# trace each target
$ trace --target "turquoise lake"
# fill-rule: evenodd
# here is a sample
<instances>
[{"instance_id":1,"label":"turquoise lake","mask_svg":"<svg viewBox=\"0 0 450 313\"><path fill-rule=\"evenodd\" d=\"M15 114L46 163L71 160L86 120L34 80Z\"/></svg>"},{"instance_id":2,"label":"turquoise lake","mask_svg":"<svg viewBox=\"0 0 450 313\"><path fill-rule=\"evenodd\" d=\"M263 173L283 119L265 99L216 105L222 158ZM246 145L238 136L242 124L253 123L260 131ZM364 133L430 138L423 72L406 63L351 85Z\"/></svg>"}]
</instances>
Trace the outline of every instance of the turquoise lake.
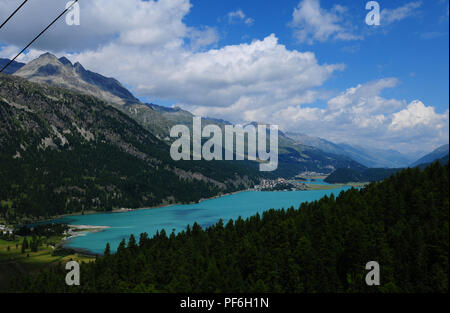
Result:
<instances>
[{"instance_id":1,"label":"turquoise lake","mask_svg":"<svg viewBox=\"0 0 450 313\"><path fill-rule=\"evenodd\" d=\"M292 206L297 209L301 203L317 200L324 196L333 194L337 195L342 191L352 187L341 187L330 190L290 191L269 192L255 191L247 191L214 199L206 200L196 204L182 205L176 205L159 208L146 209L117 213L105 213L65 217L52 221L66 223L74 225L84 225L107 226L111 227L99 232L87 233L81 236L74 237L66 242L64 246L88 251L97 254L102 254L108 241L111 246L111 250L115 251L120 242L124 238L128 239L133 233L138 241L140 233L146 232L150 237L163 228L168 235L173 231L178 232L185 230L187 225L191 225L196 222L203 227L209 226L217 223L222 218L225 224L230 219L236 219L240 216L244 218L263 212L272 208L277 209L288 208Z\"/></svg>"}]
</instances>

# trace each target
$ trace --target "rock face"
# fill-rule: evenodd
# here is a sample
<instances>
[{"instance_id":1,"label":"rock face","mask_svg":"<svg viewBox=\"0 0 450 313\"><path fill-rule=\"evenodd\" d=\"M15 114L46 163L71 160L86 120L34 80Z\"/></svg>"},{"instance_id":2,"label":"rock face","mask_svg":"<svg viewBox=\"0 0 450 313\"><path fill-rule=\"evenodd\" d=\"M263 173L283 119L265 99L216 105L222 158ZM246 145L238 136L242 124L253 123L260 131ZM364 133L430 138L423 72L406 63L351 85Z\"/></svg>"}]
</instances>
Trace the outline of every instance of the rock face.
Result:
<instances>
[{"instance_id":1,"label":"rock face","mask_svg":"<svg viewBox=\"0 0 450 313\"><path fill-rule=\"evenodd\" d=\"M116 80L112 78L108 78L98 74L85 70L79 62L74 65L65 57L59 59L55 56L49 53L45 53L38 58L30 62L18 70L14 75L24 78L33 82L47 84L61 87L80 92L86 94L94 96L114 105L117 107L121 107L125 105L139 102L133 95Z\"/></svg>"}]
</instances>

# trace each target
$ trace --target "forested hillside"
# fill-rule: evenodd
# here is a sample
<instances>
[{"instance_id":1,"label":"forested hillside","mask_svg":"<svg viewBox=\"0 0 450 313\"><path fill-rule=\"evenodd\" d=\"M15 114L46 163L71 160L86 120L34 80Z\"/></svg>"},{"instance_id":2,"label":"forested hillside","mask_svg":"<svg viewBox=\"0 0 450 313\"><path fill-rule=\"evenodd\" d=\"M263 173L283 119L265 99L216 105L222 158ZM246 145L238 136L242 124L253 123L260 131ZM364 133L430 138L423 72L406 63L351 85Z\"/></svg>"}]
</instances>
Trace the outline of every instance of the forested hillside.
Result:
<instances>
[{"instance_id":1,"label":"forested hillside","mask_svg":"<svg viewBox=\"0 0 450 313\"><path fill-rule=\"evenodd\" d=\"M196 224L177 235L167 234L163 230L151 239L143 233L138 241L132 236L126 244L123 240L116 254L110 255L108 250L93 263L81 265L81 286L67 287L64 283L66 272L62 266L50 268L36 276L17 283L15 290L37 292L245 292L448 292L449 262L449 167L434 163L422 171L418 168L403 170L383 182L371 184L359 191L355 189L343 192L337 197L325 197L318 201L285 210L271 210L244 220L221 222L204 230ZM381 285L368 287L365 282L365 264L371 260L380 263Z\"/></svg>"},{"instance_id":2,"label":"forested hillside","mask_svg":"<svg viewBox=\"0 0 450 313\"><path fill-rule=\"evenodd\" d=\"M328 176L324 181L331 184L355 182L373 182L380 181L399 171L400 169L377 168L359 169L343 168L339 168Z\"/></svg>"},{"instance_id":3,"label":"forested hillside","mask_svg":"<svg viewBox=\"0 0 450 313\"><path fill-rule=\"evenodd\" d=\"M63 89L29 82L21 78L0 74L0 217L10 223L20 222L24 217L44 218L60 214L91 210L109 210L122 207L133 208L178 202L189 202L251 186L257 179L258 172L255 166L251 167L245 162L175 162L170 158L168 145L161 141L128 116L97 98Z\"/></svg>"},{"instance_id":4,"label":"forested hillside","mask_svg":"<svg viewBox=\"0 0 450 313\"><path fill-rule=\"evenodd\" d=\"M430 153L424 156L409 166L413 167L434 162L435 160L442 159L449 155L449 144L446 144L439 147Z\"/></svg>"}]
</instances>

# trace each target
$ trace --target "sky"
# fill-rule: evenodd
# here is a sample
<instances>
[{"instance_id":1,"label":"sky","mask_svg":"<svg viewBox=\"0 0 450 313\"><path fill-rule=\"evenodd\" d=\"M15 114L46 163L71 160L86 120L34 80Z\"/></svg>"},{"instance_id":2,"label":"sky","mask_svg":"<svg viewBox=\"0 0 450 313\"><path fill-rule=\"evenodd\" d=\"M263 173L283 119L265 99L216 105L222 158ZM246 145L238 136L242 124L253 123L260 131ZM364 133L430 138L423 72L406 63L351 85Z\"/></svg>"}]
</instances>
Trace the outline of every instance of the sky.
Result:
<instances>
[{"instance_id":1,"label":"sky","mask_svg":"<svg viewBox=\"0 0 450 313\"><path fill-rule=\"evenodd\" d=\"M369 1L351 0L240 0L154 0L80 0L80 25L68 25L63 17L17 60L27 62L48 51L81 63L84 67L107 76L115 77L143 101L168 106L179 106L198 115L225 119L237 123L252 121L276 124L283 130L297 132L355 145L395 150L413 155L428 152L449 141L449 0L410 1L392 0L376 1L380 9L380 25L367 25L366 17L372 10L365 8ZM67 0L41 0L28 2L0 32L0 57L12 57L65 8ZM0 0L0 21L4 20L23 0Z\"/></svg>"}]
</instances>

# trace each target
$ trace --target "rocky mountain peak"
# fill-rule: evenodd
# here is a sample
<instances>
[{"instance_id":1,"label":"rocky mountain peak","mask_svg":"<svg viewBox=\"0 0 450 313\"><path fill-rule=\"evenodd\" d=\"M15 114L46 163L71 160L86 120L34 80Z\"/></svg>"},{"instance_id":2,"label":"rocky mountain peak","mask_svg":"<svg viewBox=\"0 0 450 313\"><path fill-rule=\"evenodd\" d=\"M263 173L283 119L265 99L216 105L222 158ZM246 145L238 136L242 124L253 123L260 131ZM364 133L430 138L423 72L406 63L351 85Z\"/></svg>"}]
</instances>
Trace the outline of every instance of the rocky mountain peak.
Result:
<instances>
[{"instance_id":1,"label":"rocky mountain peak","mask_svg":"<svg viewBox=\"0 0 450 313\"><path fill-rule=\"evenodd\" d=\"M70 65L72 67L73 65L71 61L65 57L64 56L58 59L62 64L66 65Z\"/></svg>"},{"instance_id":2,"label":"rocky mountain peak","mask_svg":"<svg viewBox=\"0 0 450 313\"><path fill-rule=\"evenodd\" d=\"M138 102L138 100L115 79L105 77L99 74L88 71L78 62L74 64L66 57L57 58L56 56L50 53L44 53L34 60L24 66L13 74L37 83L54 85L97 97L117 107L121 107L129 103Z\"/></svg>"}]
</instances>

